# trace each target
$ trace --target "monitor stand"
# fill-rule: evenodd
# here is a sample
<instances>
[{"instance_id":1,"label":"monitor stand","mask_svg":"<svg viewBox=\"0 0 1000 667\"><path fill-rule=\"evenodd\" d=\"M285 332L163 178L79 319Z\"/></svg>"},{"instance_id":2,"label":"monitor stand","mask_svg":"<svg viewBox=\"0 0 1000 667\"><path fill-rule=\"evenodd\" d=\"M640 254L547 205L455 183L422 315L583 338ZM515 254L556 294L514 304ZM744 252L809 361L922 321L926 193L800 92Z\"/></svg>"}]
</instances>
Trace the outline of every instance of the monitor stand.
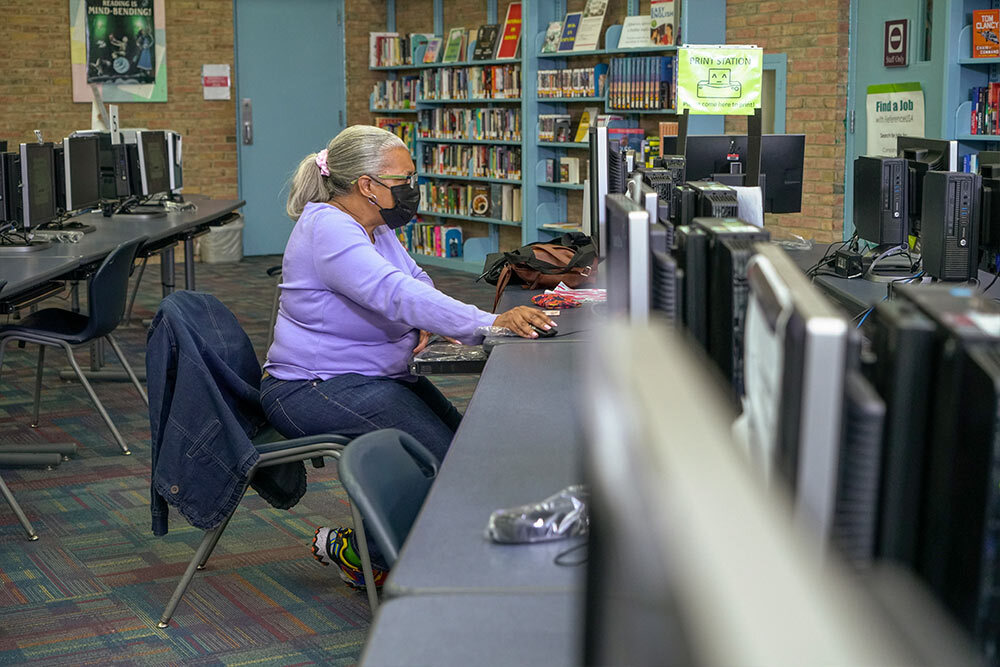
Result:
<instances>
[{"instance_id":1,"label":"monitor stand","mask_svg":"<svg viewBox=\"0 0 1000 667\"><path fill-rule=\"evenodd\" d=\"M76 221L66 221L59 223L49 223L40 227L41 230L58 231L72 231L81 232L85 234L96 231L96 227L92 225L86 224Z\"/></svg>"}]
</instances>

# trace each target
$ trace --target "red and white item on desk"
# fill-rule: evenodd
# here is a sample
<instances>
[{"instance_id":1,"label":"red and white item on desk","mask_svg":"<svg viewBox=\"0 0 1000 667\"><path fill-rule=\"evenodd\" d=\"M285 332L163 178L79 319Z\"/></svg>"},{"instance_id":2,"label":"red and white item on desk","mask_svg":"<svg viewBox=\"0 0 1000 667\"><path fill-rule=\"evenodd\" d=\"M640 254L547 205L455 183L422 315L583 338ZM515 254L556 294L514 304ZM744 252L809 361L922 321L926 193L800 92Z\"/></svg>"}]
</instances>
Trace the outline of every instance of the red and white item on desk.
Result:
<instances>
[{"instance_id":1,"label":"red and white item on desk","mask_svg":"<svg viewBox=\"0 0 1000 667\"><path fill-rule=\"evenodd\" d=\"M557 308L561 309L578 307L584 304L602 302L606 301L606 290L601 288L585 289L574 289L567 286L563 283L559 283L553 290L547 290L542 294L532 297L533 304L545 308Z\"/></svg>"}]
</instances>

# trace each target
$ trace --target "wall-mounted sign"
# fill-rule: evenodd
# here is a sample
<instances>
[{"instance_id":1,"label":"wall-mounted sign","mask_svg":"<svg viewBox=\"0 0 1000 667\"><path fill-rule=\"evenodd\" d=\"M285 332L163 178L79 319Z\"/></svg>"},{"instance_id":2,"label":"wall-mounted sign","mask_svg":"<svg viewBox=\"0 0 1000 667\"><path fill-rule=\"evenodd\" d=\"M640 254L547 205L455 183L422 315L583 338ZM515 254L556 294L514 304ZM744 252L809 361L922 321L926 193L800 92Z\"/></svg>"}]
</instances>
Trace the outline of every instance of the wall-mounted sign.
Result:
<instances>
[{"instance_id":1,"label":"wall-mounted sign","mask_svg":"<svg viewBox=\"0 0 1000 667\"><path fill-rule=\"evenodd\" d=\"M924 96L919 82L874 85L868 86L866 103L867 119L867 146L866 155L892 157L896 155L896 137L901 136L924 137Z\"/></svg>"},{"instance_id":2,"label":"wall-mounted sign","mask_svg":"<svg viewBox=\"0 0 1000 667\"><path fill-rule=\"evenodd\" d=\"M761 106L761 90L763 50L756 46L690 45L678 49L676 60L678 64L677 81L677 110L681 113L686 107L692 114L737 115L753 115L755 110Z\"/></svg>"},{"instance_id":3,"label":"wall-mounted sign","mask_svg":"<svg viewBox=\"0 0 1000 667\"><path fill-rule=\"evenodd\" d=\"M885 21L884 46L884 67L906 67L908 63L908 19Z\"/></svg>"}]
</instances>

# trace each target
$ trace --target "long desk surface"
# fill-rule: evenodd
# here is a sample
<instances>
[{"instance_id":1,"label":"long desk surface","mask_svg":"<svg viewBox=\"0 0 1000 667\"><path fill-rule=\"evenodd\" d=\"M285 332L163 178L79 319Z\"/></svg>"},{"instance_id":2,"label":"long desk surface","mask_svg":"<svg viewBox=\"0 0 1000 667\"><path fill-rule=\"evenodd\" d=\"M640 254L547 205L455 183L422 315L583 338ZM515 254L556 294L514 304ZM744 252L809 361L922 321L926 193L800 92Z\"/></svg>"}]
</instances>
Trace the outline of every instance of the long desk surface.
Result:
<instances>
[{"instance_id":1,"label":"long desk surface","mask_svg":"<svg viewBox=\"0 0 1000 667\"><path fill-rule=\"evenodd\" d=\"M33 252L4 252L0 247L0 279L9 282L2 295L6 298L39 284L70 272L77 267L99 262L119 244L146 236L150 244L173 238L180 239L191 232L212 223L243 206L246 202L235 200L216 200L192 196L191 200L198 210L170 212L164 216L151 218L138 218L127 216L104 217L99 213L91 213L76 217L74 220L95 226L96 231L84 235L79 243L52 243L49 247Z\"/></svg>"},{"instance_id":2,"label":"long desk surface","mask_svg":"<svg viewBox=\"0 0 1000 667\"><path fill-rule=\"evenodd\" d=\"M579 594L556 593L544 594L505 595L501 594L421 595L392 599L380 607L361 661L364 667L432 666L437 667L504 667L531 665L550 667L569 667L581 664L583 637L583 600Z\"/></svg>"},{"instance_id":3,"label":"long desk surface","mask_svg":"<svg viewBox=\"0 0 1000 667\"><path fill-rule=\"evenodd\" d=\"M384 589L389 598L408 594L577 592L582 588L584 568L555 565L555 557L580 540L567 540L525 545L502 545L493 543L484 535L488 519L493 510L536 502L582 480L582 449L579 425L580 358L585 346L579 342L553 345L535 341L531 344L498 346L491 355L449 451Z\"/></svg>"},{"instance_id":4,"label":"long desk surface","mask_svg":"<svg viewBox=\"0 0 1000 667\"><path fill-rule=\"evenodd\" d=\"M589 332L600 317L605 304L595 303L567 309L561 309L559 315L552 318L557 324L557 335L549 338L527 339L516 336L492 336L484 338L484 348L489 354L497 345L512 344L528 344L538 342L577 342L589 339ZM515 286L506 289L500 299L496 312L501 313L517 306L535 306L531 301L532 297L545 291L543 290L525 290Z\"/></svg>"}]
</instances>

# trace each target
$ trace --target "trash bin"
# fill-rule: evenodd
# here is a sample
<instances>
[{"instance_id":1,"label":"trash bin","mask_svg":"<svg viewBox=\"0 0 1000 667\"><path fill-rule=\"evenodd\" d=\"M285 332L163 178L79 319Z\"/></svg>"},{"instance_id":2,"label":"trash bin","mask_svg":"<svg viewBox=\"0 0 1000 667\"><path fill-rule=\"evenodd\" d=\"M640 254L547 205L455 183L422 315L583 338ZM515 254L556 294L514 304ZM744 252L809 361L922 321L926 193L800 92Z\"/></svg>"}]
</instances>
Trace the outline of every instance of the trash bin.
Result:
<instances>
[{"instance_id":1,"label":"trash bin","mask_svg":"<svg viewBox=\"0 0 1000 667\"><path fill-rule=\"evenodd\" d=\"M236 220L228 224L216 227L210 227L208 233L200 237L199 244L201 261L207 264L232 263L238 262L243 258L242 241L242 233L244 226L243 216L239 216Z\"/></svg>"}]
</instances>

